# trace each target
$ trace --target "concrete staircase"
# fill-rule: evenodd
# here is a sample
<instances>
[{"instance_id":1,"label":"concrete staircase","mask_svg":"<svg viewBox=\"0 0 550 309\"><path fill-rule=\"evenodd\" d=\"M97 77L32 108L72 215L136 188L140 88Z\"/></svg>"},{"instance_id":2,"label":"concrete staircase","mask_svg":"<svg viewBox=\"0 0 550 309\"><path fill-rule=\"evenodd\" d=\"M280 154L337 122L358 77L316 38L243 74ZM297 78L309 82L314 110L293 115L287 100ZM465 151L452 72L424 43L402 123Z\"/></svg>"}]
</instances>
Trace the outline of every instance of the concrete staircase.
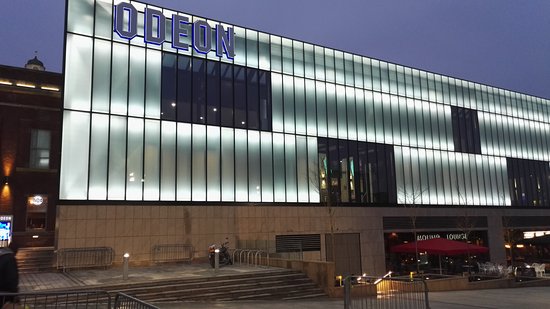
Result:
<instances>
[{"instance_id":1,"label":"concrete staircase","mask_svg":"<svg viewBox=\"0 0 550 309\"><path fill-rule=\"evenodd\" d=\"M322 290L303 273L284 269L275 269L245 274L214 277L186 279L173 279L143 283L121 284L87 287L87 289L98 289L106 291L111 294L121 292L130 295L147 302L207 301L263 300L289 300L319 298L327 297Z\"/></svg>"},{"instance_id":2,"label":"concrete staircase","mask_svg":"<svg viewBox=\"0 0 550 309\"><path fill-rule=\"evenodd\" d=\"M41 271L55 271L54 261L55 257L54 247L30 247L28 248L20 248L17 253L16 257L19 270L20 273L29 273Z\"/></svg>"}]
</instances>

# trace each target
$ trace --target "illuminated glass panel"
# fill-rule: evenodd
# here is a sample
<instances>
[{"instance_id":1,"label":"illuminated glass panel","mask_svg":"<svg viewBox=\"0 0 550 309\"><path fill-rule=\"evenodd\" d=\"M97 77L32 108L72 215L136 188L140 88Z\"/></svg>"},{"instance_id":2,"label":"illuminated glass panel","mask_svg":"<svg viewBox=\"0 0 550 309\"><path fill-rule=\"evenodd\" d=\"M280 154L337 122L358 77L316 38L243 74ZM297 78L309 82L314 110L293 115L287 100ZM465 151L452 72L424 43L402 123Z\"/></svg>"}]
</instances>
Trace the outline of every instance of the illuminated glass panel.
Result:
<instances>
[{"instance_id":1,"label":"illuminated glass panel","mask_svg":"<svg viewBox=\"0 0 550 309\"><path fill-rule=\"evenodd\" d=\"M177 201L190 201L191 199L192 170L191 166L192 162L192 156L191 149L192 151L191 137L192 133L191 128L191 124L183 123L178 123L177 126L177 195Z\"/></svg>"},{"instance_id":2,"label":"illuminated glass panel","mask_svg":"<svg viewBox=\"0 0 550 309\"><path fill-rule=\"evenodd\" d=\"M206 130L206 126L202 125L194 125L192 127L192 162L191 166L192 170L192 201L202 201L206 200Z\"/></svg>"},{"instance_id":3,"label":"illuminated glass panel","mask_svg":"<svg viewBox=\"0 0 550 309\"><path fill-rule=\"evenodd\" d=\"M265 70L270 70L270 38L268 34L263 33L259 33L259 48L258 52L259 56L259 68Z\"/></svg>"},{"instance_id":4,"label":"illuminated glass panel","mask_svg":"<svg viewBox=\"0 0 550 309\"><path fill-rule=\"evenodd\" d=\"M146 76L145 113L146 117L159 119L160 115L160 98L161 82L162 60L162 52L148 49L147 54Z\"/></svg>"},{"instance_id":5,"label":"illuminated glass panel","mask_svg":"<svg viewBox=\"0 0 550 309\"><path fill-rule=\"evenodd\" d=\"M314 46L310 44L304 43L304 64L305 76L306 78L315 79L315 61Z\"/></svg>"},{"instance_id":6,"label":"illuminated glass panel","mask_svg":"<svg viewBox=\"0 0 550 309\"><path fill-rule=\"evenodd\" d=\"M127 126L127 118L118 116L111 116L110 119L109 155L108 186L108 200L122 200L125 198L126 170L126 148Z\"/></svg>"},{"instance_id":7,"label":"illuminated glass panel","mask_svg":"<svg viewBox=\"0 0 550 309\"><path fill-rule=\"evenodd\" d=\"M294 80L292 76L287 75L283 75L283 85L284 107L284 132L289 133L295 133L295 120L294 87Z\"/></svg>"},{"instance_id":8,"label":"illuminated glass panel","mask_svg":"<svg viewBox=\"0 0 550 309\"><path fill-rule=\"evenodd\" d=\"M96 0L95 7L95 36L107 39L111 39L113 32L112 22L113 4L111 0Z\"/></svg>"},{"instance_id":9,"label":"illuminated glass panel","mask_svg":"<svg viewBox=\"0 0 550 309\"><path fill-rule=\"evenodd\" d=\"M363 68L362 57L355 55L353 55L353 61L354 81L354 86L357 88L362 88L364 87L363 80Z\"/></svg>"},{"instance_id":10,"label":"illuminated glass panel","mask_svg":"<svg viewBox=\"0 0 550 309\"><path fill-rule=\"evenodd\" d=\"M94 42L94 48L93 79L92 108L93 111L104 112L108 112L109 108L111 76L111 43L103 40L96 40Z\"/></svg>"},{"instance_id":11,"label":"illuminated glass panel","mask_svg":"<svg viewBox=\"0 0 550 309\"><path fill-rule=\"evenodd\" d=\"M274 183L274 202L286 202L285 175L285 143L283 134L279 134L273 133L273 161Z\"/></svg>"},{"instance_id":12,"label":"illuminated glass panel","mask_svg":"<svg viewBox=\"0 0 550 309\"><path fill-rule=\"evenodd\" d=\"M142 117L144 114L144 91L143 91L145 84L145 60L146 50L143 48L131 46L130 51L129 78L128 113L131 116L135 116Z\"/></svg>"},{"instance_id":13,"label":"illuminated glass panel","mask_svg":"<svg viewBox=\"0 0 550 309\"><path fill-rule=\"evenodd\" d=\"M309 202L309 173L308 157L307 138L304 136L296 136L296 166L298 194L298 202L302 202L306 203Z\"/></svg>"},{"instance_id":14,"label":"illuminated glass panel","mask_svg":"<svg viewBox=\"0 0 550 309\"><path fill-rule=\"evenodd\" d=\"M284 115L283 92L283 88L282 75L275 73L271 73L272 98L272 123L274 132L284 132Z\"/></svg>"},{"instance_id":15,"label":"illuminated glass panel","mask_svg":"<svg viewBox=\"0 0 550 309\"><path fill-rule=\"evenodd\" d=\"M282 47L281 38L276 36L270 35L271 45L270 43L271 65L271 70L277 72L282 72Z\"/></svg>"},{"instance_id":16,"label":"illuminated glass panel","mask_svg":"<svg viewBox=\"0 0 550 309\"><path fill-rule=\"evenodd\" d=\"M68 11L67 16L67 31L91 36L93 33L94 27L94 0L72 0L68 1L67 8Z\"/></svg>"},{"instance_id":17,"label":"illuminated glass panel","mask_svg":"<svg viewBox=\"0 0 550 309\"><path fill-rule=\"evenodd\" d=\"M357 118L357 139L360 141L367 141L367 130L366 115L365 104L364 91L360 89L355 89L356 114Z\"/></svg>"},{"instance_id":18,"label":"illuminated glass panel","mask_svg":"<svg viewBox=\"0 0 550 309\"><path fill-rule=\"evenodd\" d=\"M344 53L344 64L345 78L345 82L346 86L353 86L355 85L354 78L354 68L353 55L348 53Z\"/></svg>"},{"instance_id":19,"label":"illuminated glass panel","mask_svg":"<svg viewBox=\"0 0 550 309\"><path fill-rule=\"evenodd\" d=\"M285 154L284 158L285 168L286 202L297 202L297 173L296 150L296 143L294 135L285 134L284 139L284 150Z\"/></svg>"},{"instance_id":20,"label":"illuminated glass panel","mask_svg":"<svg viewBox=\"0 0 550 309\"><path fill-rule=\"evenodd\" d=\"M107 182L108 160L105 159L108 157L109 125L109 116L100 114L92 114L92 121L90 143L90 164L89 177L88 198L91 200L105 200L107 197Z\"/></svg>"},{"instance_id":21,"label":"illuminated glass panel","mask_svg":"<svg viewBox=\"0 0 550 309\"><path fill-rule=\"evenodd\" d=\"M160 148L161 150L160 139L161 135L160 128L160 121L156 120L145 120L144 159L144 200L149 200L154 201L159 200L160 174Z\"/></svg>"},{"instance_id":22,"label":"illuminated glass panel","mask_svg":"<svg viewBox=\"0 0 550 309\"><path fill-rule=\"evenodd\" d=\"M234 153L234 130L230 128L221 128L221 201L235 201L235 179L234 160L235 160Z\"/></svg>"},{"instance_id":23,"label":"illuminated glass panel","mask_svg":"<svg viewBox=\"0 0 550 309\"><path fill-rule=\"evenodd\" d=\"M357 115L355 95L355 89L351 87L345 87L345 99L347 110L347 131L348 139L353 140L357 140Z\"/></svg>"},{"instance_id":24,"label":"illuminated glass panel","mask_svg":"<svg viewBox=\"0 0 550 309\"><path fill-rule=\"evenodd\" d=\"M294 75L297 76L303 77L304 75L304 47L302 42L297 41L293 41L293 51L294 71Z\"/></svg>"},{"instance_id":25,"label":"illuminated glass panel","mask_svg":"<svg viewBox=\"0 0 550 309\"><path fill-rule=\"evenodd\" d=\"M206 158L207 198L208 201L221 201L221 177L220 173L221 169L221 155L220 128L213 126L207 126L207 145Z\"/></svg>"},{"instance_id":26,"label":"illuminated glass panel","mask_svg":"<svg viewBox=\"0 0 550 309\"><path fill-rule=\"evenodd\" d=\"M294 88L295 110L295 124L296 134L300 134L305 135L307 130L306 127L307 123L306 116L306 106L305 97L304 78L298 78L294 77Z\"/></svg>"},{"instance_id":27,"label":"illuminated glass panel","mask_svg":"<svg viewBox=\"0 0 550 309\"><path fill-rule=\"evenodd\" d=\"M341 84L345 84L345 77L344 60L344 56L343 52L335 50L334 53L335 72L336 78L336 83Z\"/></svg>"},{"instance_id":28,"label":"illuminated glass panel","mask_svg":"<svg viewBox=\"0 0 550 309\"><path fill-rule=\"evenodd\" d=\"M90 128L90 115L86 113L82 113L69 111L64 111L63 118L62 150L60 179L60 199L86 199L88 186L88 164L89 144L88 140Z\"/></svg>"},{"instance_id":29,"label":"illuminated glass panel","mask_svg":"<svg viewBox=\"0 0 550 309\"><path fill-rule=\"evenodd\" d=\"M143 147L144 125L144 120L136 118L128 118L128 142L126 160L126 200L143 200L143 192L142 188L143 184L142 180L143 179L143 157L144 151Z\"/></svg>"},{"instance_id":30,"label":"illuminated glass panel","mask_svg":"<svg viewBox=\"0 0 550 309\"><path fill-rule=\"evenodd\" d=\"M254 68L258 68L258 34L257 32L252 30L246 29L246 66Z\"/></svg>"},{"instance_id":31,"label":"illuminated glass panel","mask_svg":"<svg viewBox=\"0 0 550 309\"><path fill-rule=\"evenodd\" d=\"M235 196L235 200L241 202L246 202L249 200L248 193L248 170L247 166L248 164L247 141L248 139L246 130L236 129L235 132L235 190L236 194Z\"/></svg>"},{"instance_id":32,"label":"illuminated glass panel","mask_svg":"<svg viewBox=\"0 0 550 309\"><path fill-rule=\"evenodd\" d=\"M283 73L288 74L292 74L294 73L293 66L293 55L292 40L284 38L282 40L282 61Z\"/></svg>"},{"instance_id":33,"label":"illuminated glass panel","mask_svg":"<svg viewBox=\"0 0 550 309\"><path fill-rule=\"evenodd\" d=\"M113 43L112 75L111 82L111 114L127 115L127 105L128 97L127 99L128 81L128 67L129 45Z\"/></svg>"},{"instance_id":34,"label":"illuminated glass panel","mask_svg":"<svg viewBox=\"0 0 550 309\"><path fill-rule=\"evenodd\" d=\"M67 109L72 109L76 110L89 111L91 103L90 100L92 76L92 39L77 35L67 34L66 45L66 50L71 51L66 54L64 98L64 107Z\"/></svg>"},{"instance_id":35,"label":"illuminated glass panel","mask_svg":"<svg viewBox=\"0 0 550 309\"><path fill-rule=\"evenodd\" d=\"M233 27L234 31L235 43L235 52L234 63L238 65L245 66L247 58L246 57L247 53L246 46L246 32L244 28L238 27Z\"/></svg>"},{"instance_id":36,"label":"illuminated glass panel","mask_svg":"<svg viewBox=\"0 0 550 309\"><path fill-rule=\"evenodd\" d=\"M326 137L328 133L327 120L327 113L326 94L325 83L317 81L315 84L316 97L317 109L317 131L319 136Z\"/></svg>"},{"instance_id":37,"label":"illuminated glass panel","mask_svg":"<svg viewBox=\"0 0 550 309\"><path fill-rule=\"evenodd\" d=\"M324 52L324 48L319 46L315 46L314 48L315 52L315 78L318 80L324 81L325 79L325 64L324 66L325 59Z\"/></svg>"},{"instance_id":38,"label":"illuminated glass panel","mask_svg":"<svg viewBox=\"0 0 550 309\"><path fill-rule=\"evenodd\" d=\"M337 109L336 92L336 88L334 84L328 83L326 85L326 96L327 112L328 132L328 136L334 138L338 137L338 130Z\"/></svg>"},{"instance_id":39,"label":"illuminated glass panel","mask_svg":"<svg viewBox=\"0 0 550 309\"><path fill-rule=\"evenodd\" d=\"M324 48L324 61L325 67L324 65L325 71L325 75L326 81L330 82L334 82L335 80L335 67L334 50L330 49Z\"/></svg>"},{"instance_id":40,"label":"illuminated glass panel","mask_svg":"<svg viewBox=\"0 0 550 309\"><path fill-rule=\"evenodd\" d=\"M273 178L274 174L273 169L273 161L272 142L272 138L271 133L267 132L261 132L260 138L261 140L261 169L262 173L261 177L262 184L261 188L262 200L264 202L273 202Z\"/></svg>"},{"instance_id":41,"label":"illuminated glass panel","mask_svg":"<svg viewBox=\"0 0 550 309\"><path fill-rule=\"evenodd\" d=\"M308 166L307 171L309 178L309 203L316 203L320 202L319 182L318 171L319 164L318 159L318 151L317 138L313 137L307 137L307 144Z\"/></svg>"},{"instance_id":42,"label":"illuminated glass panel","mask_svg":"<svg viewBox=\"0 0 550 309\"><path fill-rule=\"evenodd\" d=\"M261 177L260 144L260 132L249 130L248 133L248 182L249 202L261 202L262 198L261 185L262 187Z\"/></svg>"},{"instance_id":43,"label":"illuminated glass panel","mask_svg":"<svg viewBox=\"0 0 550 309\"><path fill-rule=\"evenodd\" d=\"M316 102L315 83L313 80L307 79L305 81L305 102L306 106L307 128L307 135L313 136L317 136L317 117Z\"/></svg>"},{"instance_id":44,"label":"illuminated glass panel","mask_svg":"<svg viewBox=\"0 0 550 309\"><path fill-rule=\"evenodd\" d=\"M348 135L347 121L346 116L347 112L346 103L346 91L344 86L340 85L336 85L336 98L337 114L338 134L338 138L343 139L347 139Z\"/></svg>"},{"instance_id":45,"label":"illuminated glass panel","mask_svg":"<svg viewBox=\"0 0 550 309\"><path fill-rule=\"evenodd\" d=\"M373 93L370 91L364 91L365 103L366 119L367 141L371 142L375 142L376 140L375 114L374 113L374 104Z\"/></svg>"}]
</instances>

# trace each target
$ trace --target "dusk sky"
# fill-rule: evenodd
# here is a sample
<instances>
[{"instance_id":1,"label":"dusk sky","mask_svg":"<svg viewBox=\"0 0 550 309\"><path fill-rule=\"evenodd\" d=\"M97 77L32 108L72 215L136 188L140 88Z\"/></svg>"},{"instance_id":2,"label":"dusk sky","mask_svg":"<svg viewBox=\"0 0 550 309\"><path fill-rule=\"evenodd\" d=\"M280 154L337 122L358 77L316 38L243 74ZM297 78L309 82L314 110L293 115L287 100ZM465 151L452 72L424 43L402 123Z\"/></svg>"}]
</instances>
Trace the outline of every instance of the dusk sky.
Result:
<instances>
[{"instance_id":1,"label":"dusk sky","mask_svg":"<svg viewBox=\"0 0 550 309\"><path fill-rule=\"evenodd\" d=\"M222 1L218 0L147 0L148 3L237 25L400 64L543 97L550 98L550 1L544 0L349 0L344 1L324 0L279 0L275 1L247 0ZM22 67L38 50L38 55L49 71L62 72L65 0L0 0L2 7L0 11L0 64Z\"/></svg>"}]
</instances>

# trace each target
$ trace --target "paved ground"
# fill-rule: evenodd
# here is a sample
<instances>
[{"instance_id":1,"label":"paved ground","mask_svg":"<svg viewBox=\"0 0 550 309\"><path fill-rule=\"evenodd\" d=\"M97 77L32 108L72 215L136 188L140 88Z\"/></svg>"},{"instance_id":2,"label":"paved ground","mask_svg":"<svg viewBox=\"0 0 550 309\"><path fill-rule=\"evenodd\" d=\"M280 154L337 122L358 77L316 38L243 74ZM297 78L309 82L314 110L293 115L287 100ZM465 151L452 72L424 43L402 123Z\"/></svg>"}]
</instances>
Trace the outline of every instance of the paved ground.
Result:
<instances>
[{"instance_id":1,"label":"paved ground","mask_svg":"<svg viewBox=\"0 0 550 309\"><path fill-rule=\"evenodd\" d=\"M191 278L228 275L251 272L264 271L264 268L235 265L221 268L217 273L207 265L170 265L146 267L131 267L129 271L129 280L122 280L122 268L112 268L105 270L77 270L66 273L57 272L28 274L22 274L20 287L22 292L42 291L54 289L68 289L75 287L89 286L127 282L153 282L157 280L186 277ZM537 287L535 288L519 288L484 290L444 292L433 292L429 293L430 304L432 309L496 308L550 308L550 287ZM343 300L325 299L327 300L297 301L253 301L213 303L199 302L161 303L157 305L163 309L173 309L177 308L190 309L222 308L227 309L288 309L311 309L315 308L326 309L344 309Z\"/></svg>"}]
</instances>

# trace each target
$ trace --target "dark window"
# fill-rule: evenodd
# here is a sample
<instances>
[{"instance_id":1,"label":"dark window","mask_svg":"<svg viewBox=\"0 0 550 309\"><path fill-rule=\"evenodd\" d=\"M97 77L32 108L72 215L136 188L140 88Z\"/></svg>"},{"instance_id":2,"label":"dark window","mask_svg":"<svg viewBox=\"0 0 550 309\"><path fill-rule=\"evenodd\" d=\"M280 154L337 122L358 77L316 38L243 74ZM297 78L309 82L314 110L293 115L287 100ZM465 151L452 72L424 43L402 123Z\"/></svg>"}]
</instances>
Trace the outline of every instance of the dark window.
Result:
<instances>
[{"instance_id":1,"label":"dark window","mask_svg":"<svg viewBox=\"0 0 550 309\"><path fill-rule=\"evenodd\" d=\"M44 169L49 169L50 165L50 154L51 136L51 132L47 130L33 129L31 131L30 151L29 164L29 168Z\"/></svg>"},{"instance_id":2,"label":"dark window","mask_svg":"<svg viewBox=\"0 0 550 309\"><path fill-rule=\"evenodd\" d=\"M259 94L260 114L260 118L261 130L267 131L271 131L272 127L271 116L271 85L270 74L269 72L260 70L259 73Z\"/></svg>"},{"instance_id":3,"label":"dark window","mask_svg":"<svg viewBox=\"0 0 550 309\"><path fill-rule=\"evenodd\" d=\"M184 122L191 122L191 113L192 91L192 77L191 62L191 58L184 56L178 56L178 65L177 88L177 120Z\"/></svg>"},{"instance_id":4,"label":"dark window","mask_svg":"<svg viewBox=\"0 0 550 309\"><path fill-rule=\"evenodd\" d=\"M247 127L250 129L259 129L259 103L258 70L249 68L247 68L247 86L246 84L247 92L247 105L248 119L248 123Z\"/></svg>"},{"instance_id":5,"label":"dark window","mask_svg":"<svg viewBox=\"0 0 550 309\"><path fill-rule=\"evenodd\" d=\"M162 80L161 97L161 119L174 120L176 119L176 108L177 104L176 100L177 92L177 61L176 55L168 53L164 53L162 59L162 72L161 76Z\"/></svg>"},{"instance_id":6,"label":"dark window","mask_svg":"<svg viewBox=\"0 0 550 309\"><path fill-rule=\"evenodd\" d=\"M221 126L228 126L233 127L233 113L234 109L233 102L233 66L225 63L221 63Z\"/></svg>"},{"instance_id":7,"label":"dark window","mask_svg":"<svg viewBox=\"0 0 550 309\"><path fill-rule=\"evenodd\" d=\"M193 96L192 113L193 114L192 121L195 123L204 124L206 121L206 71L206 65L205 60L201 59L193 58L192 71L193 69L193 91L192 98Z\"/></svg>"},{"instance_id":8,"label":"dark window","mask_svg":"<svg viewBox=\"0 0 550 309\"><path fill-rule=\"evenodd\" d=\"M234 126L237 128L246 128L247 124L246 109L247 109L246 102L246 80L245 75L246 68L238 66L234 66L234 113L235 121Z\"/></svg>"},{"instance_id":9,"label":"dark window","mask_svg":"<svg viewBox=\"0 0 550 309\"><path fill-rule=\"evenodd\" d=\"M458 107L451 107L452 122L455 151L469 153L481 154L480 136L478 119L477 115L477 111Z\"/></svg>"},{"instance_id":10,"label":"dark window","mask_svg":"<svg viewBox=\"0 0 550 309\"><path fill-rule=\"evenodd\" d=\"M220 125L220 62L208 61L207 64L207 123L213 125Z\"/></svg>"},{"instance_id":11,"label":"dark window","mask_svg":"<svg viewBox=\"0 0 550 309\"><path fill-rule=\"evenodd\" d=\"M530 160L507 158L507 163L508 183L510 190L510 195L512 206L549 206L549 199L550 185L549 181L550 173L550 167L548 162Z\"/></svg>"},{"instance_id":12,"label":"dark window","mask_svg":"<svg viewBox=\"0 0 550 309\"><path fill-rule=\"evenodd\" d=\"M397 198L395 176L393 147L389 145L348 141L333 139L318 139L318 146L321 201L325 203L330 193L332 206L341 203L361 203L396 204Z\"/></svg>"}]
</instances>

